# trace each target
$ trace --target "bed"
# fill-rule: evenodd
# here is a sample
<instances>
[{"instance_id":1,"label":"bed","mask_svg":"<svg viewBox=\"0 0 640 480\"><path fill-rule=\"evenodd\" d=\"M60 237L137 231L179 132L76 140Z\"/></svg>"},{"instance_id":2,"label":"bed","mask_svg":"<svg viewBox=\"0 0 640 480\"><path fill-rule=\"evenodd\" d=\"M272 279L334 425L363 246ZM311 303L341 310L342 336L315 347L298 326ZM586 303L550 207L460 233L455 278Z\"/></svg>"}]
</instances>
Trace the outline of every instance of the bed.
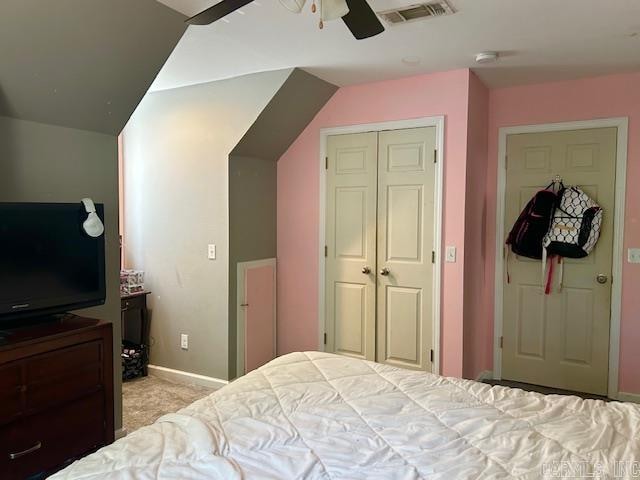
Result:
<instances>
[{"instance_id":1,"label":"bed","mask_svg":"<svg viewBox=\"0 0 640 480\"><path fill-rule=\"evenodd\" d=\"M629 474L619 478L631 478L634 467L640 476L640 405L582 399L571 396L548 396L454 378L447 378L319 352L306 352L284 355L175 414L168 415L56 473L54 479L308 479L451 479L556 478L572 470Z\"/></svg>"}]
</instances>

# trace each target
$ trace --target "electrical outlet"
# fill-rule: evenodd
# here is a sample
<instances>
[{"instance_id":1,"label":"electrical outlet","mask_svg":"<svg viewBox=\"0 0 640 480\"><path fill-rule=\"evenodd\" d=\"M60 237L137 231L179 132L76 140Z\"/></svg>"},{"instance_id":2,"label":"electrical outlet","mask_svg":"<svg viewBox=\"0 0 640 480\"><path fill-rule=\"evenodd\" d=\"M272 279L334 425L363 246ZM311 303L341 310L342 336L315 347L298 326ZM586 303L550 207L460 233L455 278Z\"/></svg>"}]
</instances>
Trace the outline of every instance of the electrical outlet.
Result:
<instances>
[{"instance_id":1,"label":"electrical outlet","mask_svg":"<svg viewBox=\"0 0 640 480\"><path fill-rule=\"evenodd\" d=\"M211 260L215 260L216 258L216 245L214 244L209 244L208 247L208 259Z\"/></svg>"},{"instance_id":2,"label":"electrical outlet","mask_svg":"<svg viewBox=\"0 0 640 480\"><path fill-rule=\"evenodd\" d=\"M189 339L187 334L181 334L181 349L186 350L188 350L189 346Z\"/></svg>"},{"instance_id":3,"label":"electrical outlet","mask_svg":"<svg viewBox=\"0 0 640 480\"><path fill-rule=\"evenodd\" d=\"M455 263L456 261L456 247L454 246L447 246L446 248L445 257L445 261L448 263Z\"/></svg>"}]
</instances>

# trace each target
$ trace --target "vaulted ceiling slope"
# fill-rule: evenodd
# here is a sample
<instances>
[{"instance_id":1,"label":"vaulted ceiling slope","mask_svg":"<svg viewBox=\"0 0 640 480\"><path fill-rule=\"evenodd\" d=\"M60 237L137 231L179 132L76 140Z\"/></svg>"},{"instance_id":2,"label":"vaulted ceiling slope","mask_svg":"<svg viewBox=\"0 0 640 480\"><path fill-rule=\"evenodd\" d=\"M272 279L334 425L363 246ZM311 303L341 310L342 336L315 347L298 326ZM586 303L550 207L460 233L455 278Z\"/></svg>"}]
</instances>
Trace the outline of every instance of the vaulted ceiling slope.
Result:
<instances>
[{"instance_id":1,"label":"vaulted ceiling slope","mask_svg":"<svg viewBox=\"0 0 640 480\"><path fill-rule=\"evenodd\" d=\"M338 87L322 80L300 69L295 68L234 149L231 155L252 156L277 161L284 153L336 91Z\"/></svg>"},{"instance_id":2,"label":"vaulted ceiling slope","mask_svg":"<svg viewBox=\"0 0 640 480\"><path fill-rule=\"evenodd\" d=\"M118 135L185 30L185 16L154 0L1 0L0 5L0 115L51 124Z\"/></svg>"}]
</instances>

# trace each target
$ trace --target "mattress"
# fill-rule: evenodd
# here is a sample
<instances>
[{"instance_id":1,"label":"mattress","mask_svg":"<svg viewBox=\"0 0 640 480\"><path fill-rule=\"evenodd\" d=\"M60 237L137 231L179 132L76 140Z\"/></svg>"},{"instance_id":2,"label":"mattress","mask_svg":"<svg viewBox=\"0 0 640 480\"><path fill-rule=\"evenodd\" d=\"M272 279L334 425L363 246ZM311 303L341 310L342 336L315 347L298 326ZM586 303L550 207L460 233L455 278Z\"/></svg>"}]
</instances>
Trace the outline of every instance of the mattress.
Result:
<instances>
[{"instance_id":1,"label":"mattress","mask_svg":"<svg viewBox=\"0 0 640 480\"><path fill-rule=\"evenodd\" d=\"M526 479L557 478L578 471L632 479L634 472L640 476L640 405L582 399L571 396L548 396L454 378L422 373L325 353L307 352L282 356L177 413L164 416L154 424L138 430L72 465L52 477L57 480L70 479L403 479Z\"/></svg>"}]
</instances>

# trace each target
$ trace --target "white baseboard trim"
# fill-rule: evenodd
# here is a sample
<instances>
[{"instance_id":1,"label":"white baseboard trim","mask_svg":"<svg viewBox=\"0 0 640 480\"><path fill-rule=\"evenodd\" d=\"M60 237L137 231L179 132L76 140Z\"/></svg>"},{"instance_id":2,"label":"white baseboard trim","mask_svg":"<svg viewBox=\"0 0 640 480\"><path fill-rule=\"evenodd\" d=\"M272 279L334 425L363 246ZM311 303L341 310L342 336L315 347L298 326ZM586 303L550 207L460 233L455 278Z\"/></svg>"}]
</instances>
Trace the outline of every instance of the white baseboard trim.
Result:
<instances>
[{"instance_id":1,"label":"white baseboard trim","mask_svg":"<svg viewBox=\"0 0 640 480\"><path fill-rule=\"evenodd\" d=\"M204 386L210 388L217 389L221 388L229 383L228 381L216 378L163 367L149 364L148 367L149 374L155 376L176 382L186 384Z\"/></svg>"},{"instance_id":2,"label":"white baseboard trim","mask_svg":"<svg viewBox=\"0 0 640 480\"><path fill-rule=\"evenodd\" d=\"M115 440L118 440L127 436L128 433L126 429L125 428L121 428L117 430L115 430Z\"/></svg>"},{"instance_id":3,"label":"white baseboard trim","mask_svg":"<svg viewBox=\"0 0 640 480\"><path fill-rule=\"evenodd\" d=\"M493 372L488 370L487 370L480 372L476 378L476 381L481 382L485 380L492 379L493 379Z\"/></svg>"},{"instance_id":4,"label":"white baseboard trim","mask_svg":"<svg viewBox=\"0 0 640 480\"><path fill-rule=\"evenodd\" d=\"M616 399L621 401L628 402L639 403L640 405L640 394L632 393L619 392L616 397L618 397Z\"/></svg>"}]
</instances>

